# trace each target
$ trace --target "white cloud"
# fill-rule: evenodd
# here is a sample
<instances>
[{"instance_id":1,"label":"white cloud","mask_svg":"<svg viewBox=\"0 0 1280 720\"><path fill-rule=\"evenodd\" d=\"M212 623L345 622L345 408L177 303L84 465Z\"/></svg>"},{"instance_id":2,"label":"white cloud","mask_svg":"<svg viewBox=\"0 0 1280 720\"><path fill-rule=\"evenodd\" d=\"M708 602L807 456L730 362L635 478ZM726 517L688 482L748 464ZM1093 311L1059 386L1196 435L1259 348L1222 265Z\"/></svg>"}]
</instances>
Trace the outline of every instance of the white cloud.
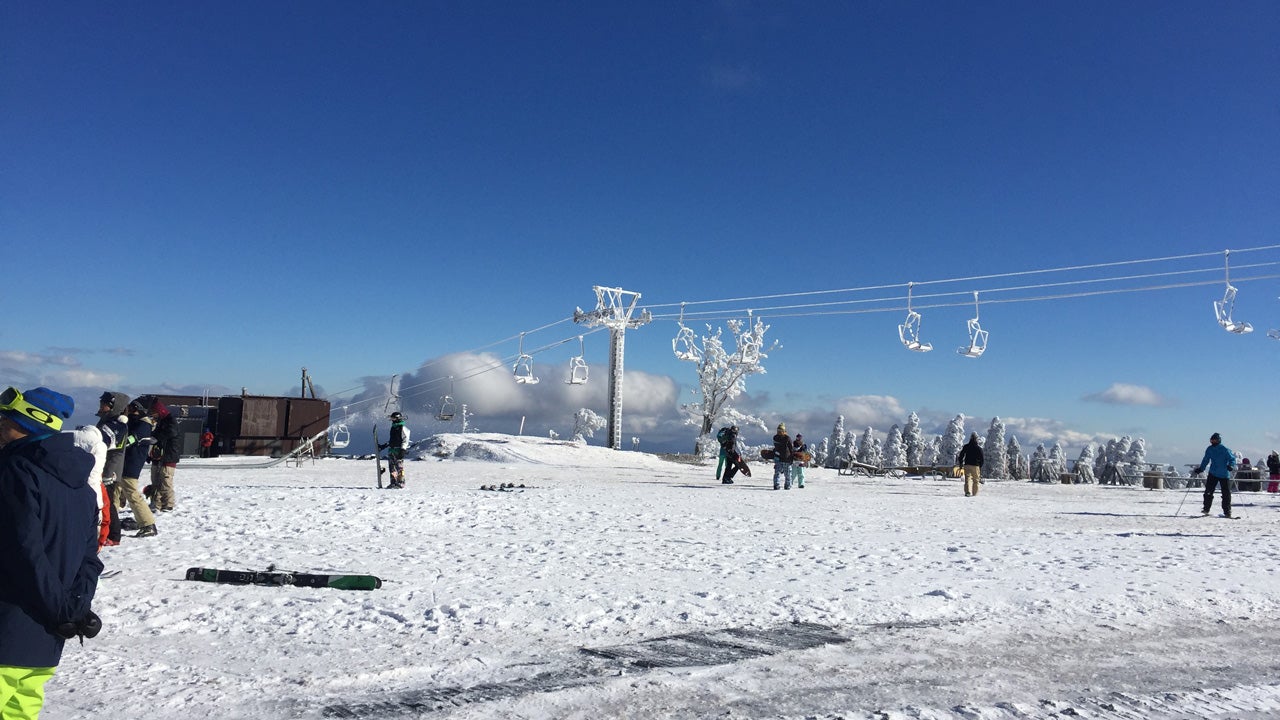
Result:
<instances>
[{"instance_id":1,"label":"white cloud","mask_svg":"<svg viewBox=\"0 0 1280 720\"><path fill-rule=\"evenodd\" d=\"M1087 401L1118 405L1134 405L1160 407L1172 404L1153 389L1145 386L1122 383L1114 383L1102 392L1085 395L1083 399Z\"/></svg>"}]
</instances>

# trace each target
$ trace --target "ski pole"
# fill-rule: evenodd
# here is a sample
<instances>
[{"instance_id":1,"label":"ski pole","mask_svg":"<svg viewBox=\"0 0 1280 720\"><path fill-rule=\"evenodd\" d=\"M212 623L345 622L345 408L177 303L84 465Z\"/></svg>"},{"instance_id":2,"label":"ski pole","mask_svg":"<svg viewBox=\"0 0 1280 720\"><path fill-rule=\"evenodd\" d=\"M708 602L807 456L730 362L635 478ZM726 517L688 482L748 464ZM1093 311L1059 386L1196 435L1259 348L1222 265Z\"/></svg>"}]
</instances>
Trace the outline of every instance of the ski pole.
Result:
<instances>
[{"instance_id":1,"label":"ski pole","mask_svg":"<svg viewBox=\"0 0 1280 720\"><path fill-rule=\"evenodd\" d=\"M1194 478L1194 475L1190 475L1187 480L1187 486L1174 517L1179 517L1184 503L1187 496L1190 492L1192 488L1191 482Z\"/></svg>"}]
</instances>

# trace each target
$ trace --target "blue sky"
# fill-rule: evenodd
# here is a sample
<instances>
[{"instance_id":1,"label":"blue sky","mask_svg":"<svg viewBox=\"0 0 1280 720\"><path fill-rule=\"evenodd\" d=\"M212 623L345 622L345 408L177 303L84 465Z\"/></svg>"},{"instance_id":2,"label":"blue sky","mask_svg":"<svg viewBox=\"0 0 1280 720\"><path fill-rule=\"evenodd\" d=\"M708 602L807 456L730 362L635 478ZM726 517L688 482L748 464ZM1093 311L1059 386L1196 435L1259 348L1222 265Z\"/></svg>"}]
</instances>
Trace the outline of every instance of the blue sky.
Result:
<instances>
[{"instance_id":1,"label":"blue sky","mask_svg":"<svg viewBox=\"0 0 1280 720\"><path fill-rule=\"evenodd\" d=\"M674 425L694 376L670 354L674 307L690 302L920 282L1275 245L1280 216L1280 5L1270 2L440 3L8 3L0 8L0 225L11 281L1 295L11 310L0 332L0 369L12 385L48 384L87 399L111 389L291 393L304 365L329 394L408 374L434 403L450 354L482 348L507 365L517 336L594 305L594 284L636 290L660 319L627 335L626 433L685 448L692 433ZM1248 456L1280 446L1274 413L1280 348L1264 331L1280 325L1280 280L1241 280L1237 314L1259 328L1243 338L1221 331L1210 310L1223 285L991 305L981 310L991 349L978 361L955 356L971 307L927 310L924 329L941 351L910 354L896 340L903 312L764 318L783 345L751 383L744 407L823 436L839 411L884 431L914 409L935 432L951 416L1018 418L1019 438L1145 436L1153 457L1194 461L1214 429ZM601 332L585 339L594 381L586 389L545 382L536 386L454 385L484 430L567 428L567 414L584 405L603 413L608 340ZM563 323L525 338L530 348L576 339L534 357L548 377L561 373L583 330ZM993 280L945 287L960 293L1018 284ZM1280 258L1273 249L1231 258L1264 266ZM1210 280L1220 257L1186 261ZM772 307L794 302L750 300L723 308ZM1275 274L1266 266L1232 278Z\"/></svg>"}]
</instances>

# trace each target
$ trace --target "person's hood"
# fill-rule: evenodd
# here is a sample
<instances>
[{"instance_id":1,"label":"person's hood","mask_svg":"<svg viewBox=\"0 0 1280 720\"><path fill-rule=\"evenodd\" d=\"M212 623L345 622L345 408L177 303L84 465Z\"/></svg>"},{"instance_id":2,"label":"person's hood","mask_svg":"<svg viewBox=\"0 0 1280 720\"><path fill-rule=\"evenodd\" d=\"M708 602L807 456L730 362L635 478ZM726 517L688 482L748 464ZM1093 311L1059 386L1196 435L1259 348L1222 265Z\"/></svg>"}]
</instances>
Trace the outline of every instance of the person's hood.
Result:
<instances>
[{"instance_id":1,"label":"person's hood","mask_svg":"<svg viewBox=\"0 0 1280 720\"><path fill-rule=\"evenodd\" d=\"M111 392L113 399L113 407L106 412L100 411L95 414L99 417L123 417L127 418L127 407L132 399L126 394L118 392Z\"/></svg>"},{"instance_id":2,"label":"person's hood","mask_svg":"<svg viewBox=\"0 0 1280 720\"><path fill-rule=\"evenodd\" d=\"M89 475L93 468L95 461L93 456L77 447L74 432L59 432L44 436L32 436L18 443L31 442L38 445L30 457L63 484L70 488L86 487Z\"/></svg>"}]
</instances>

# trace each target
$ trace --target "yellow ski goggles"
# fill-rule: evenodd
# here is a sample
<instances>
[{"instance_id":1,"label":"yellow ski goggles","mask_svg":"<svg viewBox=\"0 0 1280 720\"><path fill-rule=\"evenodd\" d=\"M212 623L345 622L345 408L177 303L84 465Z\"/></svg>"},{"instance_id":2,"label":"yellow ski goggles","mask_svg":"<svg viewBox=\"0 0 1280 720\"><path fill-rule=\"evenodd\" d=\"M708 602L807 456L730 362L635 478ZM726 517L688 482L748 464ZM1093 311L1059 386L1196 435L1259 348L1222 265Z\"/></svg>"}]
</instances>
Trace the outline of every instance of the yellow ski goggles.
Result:
<instances>
[{"instance_id":1,"label":"yellow ski goggles","mask_svg":"<svg viewBox=\"0 0 1280 720\"><path fill-rule=\"evenodd\" d=\"M24 415L56 432L61 431L63 419L31 404L24 399L22 393L16 388L10 386L0 394L0 412L11 411Z\"/></svg>"}]
</instances>

